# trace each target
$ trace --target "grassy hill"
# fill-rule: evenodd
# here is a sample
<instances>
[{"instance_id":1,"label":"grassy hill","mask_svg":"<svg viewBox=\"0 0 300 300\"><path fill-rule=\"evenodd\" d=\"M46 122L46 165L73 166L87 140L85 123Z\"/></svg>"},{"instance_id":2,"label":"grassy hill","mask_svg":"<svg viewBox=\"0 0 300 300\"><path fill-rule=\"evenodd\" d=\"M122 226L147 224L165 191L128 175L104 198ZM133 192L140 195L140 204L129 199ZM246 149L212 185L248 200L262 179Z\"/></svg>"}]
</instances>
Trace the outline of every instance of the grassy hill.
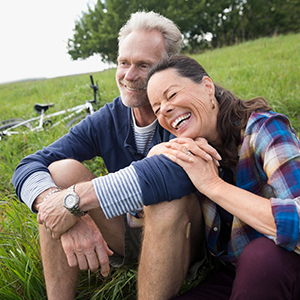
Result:
<instances>
[{"instance_id":1,"label":"grassy hill","mask_svg":"<svg viewBox=\"0 0 300 300\"><path fill-rule=\"evenodd\" d=\"M234 46L218 49L194 56L204 67L216 83L224 86L244 100L258 96L264 96L275 111L286 114L290 119L298 135L300 134L300 97L299 93L300 75L300 34L290 34L290 35L259 39ZM13 136L4 141L0 141L0 295L0 299L46 299L45 288L42 275L36 218L25 205L21 205L16 198L10 179L17 164L25 156L52 142L68 130L62 125L44 132L34 133L26 133L26 138L21 135ZM33 81L21 82L0 85L0 104L1 110L0 121L11 118L27 118L35 116L33 108L34 103L55 103L54 111L80 104L86 99L92 99L92 94L88 74ZM120 270L113 270L108 278L103 280L100 273L92 274L83 272L78 286L78 299L133 299L135 294L135 284L136 272L134 268L124 268ZM115 82L115 70L111 69L94 74L94 79L98 82L101 99L100 105L111 101L119 94ZM105 173L105 168L98 168L102 161L98 158L87 164L98 175Z\"/></svg>"}]
</instances>

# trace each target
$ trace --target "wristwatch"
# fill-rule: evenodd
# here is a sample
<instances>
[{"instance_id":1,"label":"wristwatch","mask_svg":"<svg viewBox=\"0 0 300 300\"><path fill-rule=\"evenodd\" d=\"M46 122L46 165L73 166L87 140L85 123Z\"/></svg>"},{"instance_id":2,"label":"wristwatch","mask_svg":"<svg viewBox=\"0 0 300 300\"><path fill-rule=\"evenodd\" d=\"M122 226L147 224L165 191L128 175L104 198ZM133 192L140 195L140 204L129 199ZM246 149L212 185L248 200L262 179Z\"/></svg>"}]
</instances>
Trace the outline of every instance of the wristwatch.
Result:
<instances>
[{"instance_id":1,"label":"wristwatch","mask_svg":"<svg viewBox=\"0 0 300 300\"><path fill-rule=\"evenodd\" d=\"M74 215L80 217L86 214L88 212L82 212L79 207L79 197L75 192L74 187L75 189L75 185L71 185L67 190L65 195L64 200L63 206L67 209Z\"/></svg>"}]
</instances>

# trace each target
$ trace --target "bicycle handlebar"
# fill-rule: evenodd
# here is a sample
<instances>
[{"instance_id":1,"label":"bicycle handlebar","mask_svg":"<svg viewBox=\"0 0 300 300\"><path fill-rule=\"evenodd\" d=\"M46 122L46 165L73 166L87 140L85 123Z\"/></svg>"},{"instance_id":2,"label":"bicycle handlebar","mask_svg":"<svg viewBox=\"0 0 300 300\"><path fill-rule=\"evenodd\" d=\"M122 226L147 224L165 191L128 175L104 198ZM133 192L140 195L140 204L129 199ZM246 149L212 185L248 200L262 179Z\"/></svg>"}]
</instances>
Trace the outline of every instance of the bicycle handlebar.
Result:
<instances>
[{"instance_id":1,"label":"bicycle handlebar","mask_svg":"<svg viewBox=\"0 0 300 300\"><path fill-rule=\"evenodd\" d=\"M93 76L94 75L90 74L91 85L90 86L93 90L94 94L94 98L93 101L96 105L97 103L97 92L99 88L97 84L96 86L94 83Z\"/></svg>"}]
</instances>

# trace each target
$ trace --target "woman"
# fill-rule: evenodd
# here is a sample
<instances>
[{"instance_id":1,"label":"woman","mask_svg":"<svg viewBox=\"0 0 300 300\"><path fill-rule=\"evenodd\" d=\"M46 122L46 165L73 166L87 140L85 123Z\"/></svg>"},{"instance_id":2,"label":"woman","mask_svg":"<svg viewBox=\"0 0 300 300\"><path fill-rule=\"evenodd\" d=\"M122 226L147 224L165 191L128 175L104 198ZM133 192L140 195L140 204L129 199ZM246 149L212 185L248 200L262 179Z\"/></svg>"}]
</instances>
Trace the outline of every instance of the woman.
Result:
<instances>
[{"instance_id":1,"label":"woman","mask_svg":"<svg viewBox=\"0 0 300 300\"><path fill-rule=\"evenodd\" d=\"M300 249L299 226L300 202L300 143L286 116L272 112L264 98L260 97L244 102L222 87L215 85L203 68L193 59L183 56L178 56L161 62L149 72L147 89L150 102L160 124L179 138L165 145L170 149L165 155L184 169L199 192L205 222L206 238L208 250L224 264L216 275L177 299L300 299ZM196 142L205 139L223 156L219 172L213 160L208 161L201 158L204 154Z\"/></svg>"}]
</instances>

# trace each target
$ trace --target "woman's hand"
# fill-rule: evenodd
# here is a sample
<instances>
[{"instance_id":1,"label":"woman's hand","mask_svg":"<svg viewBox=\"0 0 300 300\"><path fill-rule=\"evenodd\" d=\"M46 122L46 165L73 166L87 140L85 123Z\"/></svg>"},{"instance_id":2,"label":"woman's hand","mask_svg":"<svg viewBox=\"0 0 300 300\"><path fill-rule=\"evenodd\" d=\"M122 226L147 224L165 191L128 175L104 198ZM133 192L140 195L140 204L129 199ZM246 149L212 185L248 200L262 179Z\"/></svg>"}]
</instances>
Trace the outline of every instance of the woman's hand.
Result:
<instances>
[{"instance_id":1,"label":"woman's hand","mask_svg":"<svg viewBox=\"0 0 300 300\"><path fill-rule=\"evenodd\" d=\"M209 145L205 139L199 138L195 141L191 139L187 138L178 138L165 143L165 147L171 150L164 154L173 161L180 165L186 172L195 186L201 193L206 194L205 190L212 188L214 184L221 180L218 175L217 167L219 166L219 162L218 162L221 158L217 151L213 147Z\"/></svg>"},{"instance_id":2,"label":"woman's hand","mask_svg":"<svg viewBox=\"0 0 300 300\"><path fill-rule=\"evenodd\" d=\"M163 154L167 155L168 154L175 156L178 152L178 149L180 149L186 154L188 149L192 153L200 157L206 161L214 160L215 164L219 167L219 163L218 161L222 159L221 157L215 148L208 144L207 140L203 138L198 138L194 141L188 138L177 138L167 142L158 144L153 147L149 152L147 156L148 157L155 155ZM194 142L195 145L191 146L188 148L183 145L189 142ZM171 147L172 143L175 143L183 146L179 147L175 146ZM187 159L188 158L185 156L181 157Z\"/></svg>"}]
</instances>

